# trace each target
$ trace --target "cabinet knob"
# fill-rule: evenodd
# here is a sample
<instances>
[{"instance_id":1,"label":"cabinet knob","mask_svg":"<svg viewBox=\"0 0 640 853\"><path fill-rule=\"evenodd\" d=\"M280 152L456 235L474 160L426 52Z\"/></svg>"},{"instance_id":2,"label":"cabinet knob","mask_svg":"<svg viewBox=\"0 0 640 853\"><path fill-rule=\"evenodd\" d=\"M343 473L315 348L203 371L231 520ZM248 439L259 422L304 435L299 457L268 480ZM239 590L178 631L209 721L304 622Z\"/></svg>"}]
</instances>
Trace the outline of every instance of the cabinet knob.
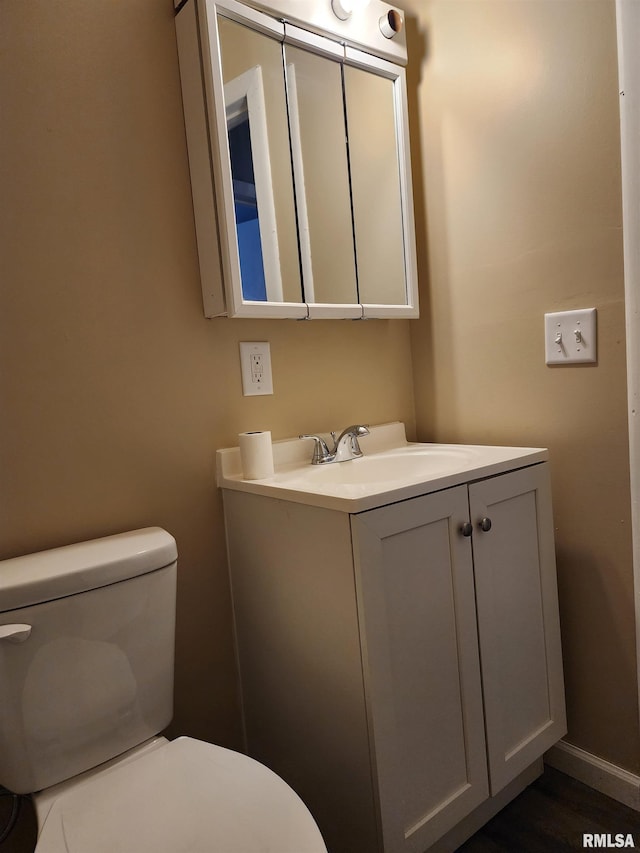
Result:
<instances>
[{"instance_id":1,"label":"cabinet knob","mask_svg":"<svg viewBox=\"0 0 640 853\"><path fill-rule=\"evenodd\" d=\"M472 534L472 526L471 522L467 521L461 525L460 531L464 537L470 537Z\"/></svg>"},{"instance_id":2,"label":"cabinet knob","mask_svg":"<svg viewBox=\"0 0 640 853\"><path fill-rule=\"evenodd\" d=\"M492 525L491 519L487 517L483 517L479 523L479 525L482 531L487 532L491 529Z\"/></svg>"}]
</instances>

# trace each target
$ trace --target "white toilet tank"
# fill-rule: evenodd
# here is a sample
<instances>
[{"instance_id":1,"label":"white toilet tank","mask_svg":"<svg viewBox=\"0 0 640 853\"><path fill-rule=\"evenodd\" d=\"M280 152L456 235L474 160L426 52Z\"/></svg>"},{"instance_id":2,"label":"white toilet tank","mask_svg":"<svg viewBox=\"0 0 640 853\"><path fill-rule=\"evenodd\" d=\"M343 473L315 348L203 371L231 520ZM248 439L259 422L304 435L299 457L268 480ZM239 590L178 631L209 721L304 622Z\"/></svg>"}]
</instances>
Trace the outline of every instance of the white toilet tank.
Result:
<instances>
[{"instance_id":1,"label":"white toilet tank","mask_svg":"<svg viewBox=\"0 0 640 853\"><path fill-rule=\"evenodd\" d=\"M32 793L62 781L114 757L156 735L171 721L173 706L173 681L176 571L177 548L174 538L161 528L147 528L0 562L0 783L15 793Z\"/></svg>"}]
</instances>

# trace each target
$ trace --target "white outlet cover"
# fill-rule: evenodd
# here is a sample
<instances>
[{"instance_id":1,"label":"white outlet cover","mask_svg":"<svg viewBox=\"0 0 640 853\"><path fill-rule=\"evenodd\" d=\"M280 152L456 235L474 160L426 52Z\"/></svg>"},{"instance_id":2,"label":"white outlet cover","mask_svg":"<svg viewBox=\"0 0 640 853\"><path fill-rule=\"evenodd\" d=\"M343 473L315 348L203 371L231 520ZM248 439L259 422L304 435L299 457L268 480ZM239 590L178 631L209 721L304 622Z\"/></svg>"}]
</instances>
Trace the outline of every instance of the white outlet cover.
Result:
<instances>
[{"instance_id":1,"label":"white outlet cover","mask_svg":"<svg viewBox=\"0 0 640 853\"><path fill-rule=\"evenodd\" d=\"M268 395L273 394L273 387L270 352L270 342L239 342L243 392L243 396Z\"/></svg>"},{"instance_id":2,"label":"white outlet cover","mask_svg":"<svg viewBox=\"0 0 640 853\"><path fill-rule=\"evenodd\" d=\"M545 313L545 355L546 365L588 363L595 363L597 359L596 320L596 308Z\"/></svg>"}]
</instances>

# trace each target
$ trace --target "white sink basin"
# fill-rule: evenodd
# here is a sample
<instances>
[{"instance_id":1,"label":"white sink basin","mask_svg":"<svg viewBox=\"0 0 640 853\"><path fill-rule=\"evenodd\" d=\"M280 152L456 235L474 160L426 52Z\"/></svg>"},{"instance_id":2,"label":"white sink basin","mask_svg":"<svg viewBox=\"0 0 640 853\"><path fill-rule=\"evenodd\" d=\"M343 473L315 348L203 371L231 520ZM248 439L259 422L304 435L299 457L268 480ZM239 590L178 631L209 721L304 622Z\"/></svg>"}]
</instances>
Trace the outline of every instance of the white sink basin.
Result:
<instances>
[{"instance_id":1,"label":"white sink basin","mask_svg":"<svg viewBox=\"0 0 640 853\"><path fill-rule=\"evenodd\" d=\"M425 446L419 447L408 445L403 448L363 457L350 461L320 465L308 465L304 468L276 474L275 481L300 486L305 483L312 489L322 485L394 484L401 482L430 479L436 475L456 472L467 468L478 455L474 447Z\"/></svg>"},{"instance_id":2,"label":"white sink basin","mask_svg":"<svg viewBox=\"0 0 640 853\"><path fill-rule=\"evenodd\" d=\"M363 457L345 462L311 465L311 446L307 440L289 439L273 442L275 474L261 480L246 480L243 475L239 447L217 450L218 485L223 489L246 492L353 513L450 487L478 478L496 475L505 471L547 460L548 455L545 449L466 445L407 443L404 425L398 422L370 427L370 434L360 440Z\"/></svg>"}]
</instances>

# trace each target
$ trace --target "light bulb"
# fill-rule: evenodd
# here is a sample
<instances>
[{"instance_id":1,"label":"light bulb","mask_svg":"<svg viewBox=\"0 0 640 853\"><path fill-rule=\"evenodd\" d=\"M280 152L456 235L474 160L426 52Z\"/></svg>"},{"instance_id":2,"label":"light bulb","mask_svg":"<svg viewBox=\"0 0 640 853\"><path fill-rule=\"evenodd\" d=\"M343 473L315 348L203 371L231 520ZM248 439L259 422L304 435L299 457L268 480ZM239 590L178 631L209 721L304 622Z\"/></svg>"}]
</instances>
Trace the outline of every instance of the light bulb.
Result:
<instances>
[{"instance_id":1,"label":"light bulb","mask_svg":"<svg viewBox=\"0 0 640 853\"><path fill-rule=\"evenodd\" d=\"M335 15L342 20L348 20L354 12L359 12L367 6L370 0L331 0L332 8Z\"/></svg>"}]
</instances>

